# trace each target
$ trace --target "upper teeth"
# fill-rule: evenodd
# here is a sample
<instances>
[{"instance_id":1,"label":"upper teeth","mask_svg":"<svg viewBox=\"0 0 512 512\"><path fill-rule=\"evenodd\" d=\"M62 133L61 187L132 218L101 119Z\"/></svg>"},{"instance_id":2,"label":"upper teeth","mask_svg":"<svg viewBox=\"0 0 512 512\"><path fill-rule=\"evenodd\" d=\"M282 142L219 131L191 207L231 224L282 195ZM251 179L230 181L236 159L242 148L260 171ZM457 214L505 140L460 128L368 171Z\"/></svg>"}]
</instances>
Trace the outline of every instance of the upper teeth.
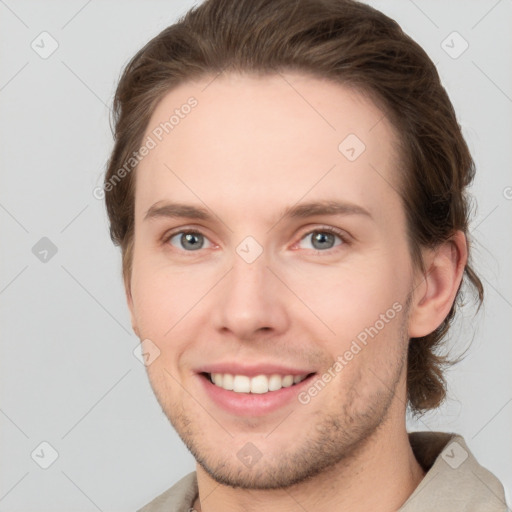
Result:
<instances>
[{"instance_id":1,"label":"upper teeth","mask_svg":"<svg viewBox=\"0 0 512 512\"><path fill-rule=\"evenodd\" d=\"M211 378L214 384L224 389L240 393L266 393L270 391L276 391L284 387L288 387L300 382L306 378L308 374L295 376L291 375L280 375L276 374L268 376L264 375L259 375L251 378L244 375L237 375L217 373L212 373Z\"/></svg>"}]
</instances>

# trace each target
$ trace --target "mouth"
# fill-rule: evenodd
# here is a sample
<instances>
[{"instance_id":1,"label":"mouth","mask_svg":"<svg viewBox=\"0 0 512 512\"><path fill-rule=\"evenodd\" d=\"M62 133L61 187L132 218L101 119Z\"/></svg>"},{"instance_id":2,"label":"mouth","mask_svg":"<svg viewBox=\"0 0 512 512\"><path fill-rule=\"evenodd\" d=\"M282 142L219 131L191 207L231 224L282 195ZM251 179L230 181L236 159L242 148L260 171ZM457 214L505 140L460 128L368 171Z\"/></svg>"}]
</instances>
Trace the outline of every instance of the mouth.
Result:
<instances>
[{"instance_id":1,"label":"mouth","mask_svg":"<svg viewBox=\"0 0 512 512\"><path fill-rule=\"evenodd\" d=\"M236 393L251 394L272 394L284 388L288 388L296 386L307 379L316 374L313 373L299 375L283 374L272 374L268 375L262 374L251 377L246 375L236 375L228 373L211 373L203 372L199 374L215 386L224 390Z\"/></svg>"},{"instance_id":2,"label":"mouth","mask_svg":"<svg viewBox=\"0 0 512 512\"><path fill-rule=\"evenodd\" d=\"M303 403L299 399L301 394L311 383L317 373L312 373L296 375L284 374L259 374L252 376L238 374L216 373L201 372L196 374L207 399L213 404L233 416L242 417L258 417L262 418L273 413L277 413L284 408L296 407L303 407Z\"/></svg>"}]
</instances>

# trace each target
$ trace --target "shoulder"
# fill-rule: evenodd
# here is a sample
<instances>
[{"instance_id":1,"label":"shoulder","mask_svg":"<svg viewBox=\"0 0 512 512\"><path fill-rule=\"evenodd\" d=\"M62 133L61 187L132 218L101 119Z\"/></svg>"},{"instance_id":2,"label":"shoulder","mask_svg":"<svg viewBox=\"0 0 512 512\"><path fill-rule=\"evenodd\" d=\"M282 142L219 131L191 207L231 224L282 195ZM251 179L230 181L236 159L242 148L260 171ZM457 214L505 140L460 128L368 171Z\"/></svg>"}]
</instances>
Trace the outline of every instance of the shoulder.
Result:
<instances>
[{"instance_id":1,"label":"shoulder","mask_svg":"<svg viewBox=\"0 0 512 512\"><path fill-rule=\"evenodd\" d=\"M193 507L193 504L198 493L197 478L195 471L188 474L176 483L170 488L158 496L139 510L137 512L186 512Z\"/></svg>"},{"instance_id":2,"label":"shoulder","mask_svg":"<svg viewBox=\"0 0 512 512\"><path fill-rule=\"evenodd\" d=\"M400 508L400 512L412 512L434 509L439 512L457 511L500 512L507 510L503 485L496 476L480 464L470 450L463 437L457 433L434 432L415 432L409 434L410 444L418 461L426 471L426 475L404 505Z\"/></svg>"}]
</instances>

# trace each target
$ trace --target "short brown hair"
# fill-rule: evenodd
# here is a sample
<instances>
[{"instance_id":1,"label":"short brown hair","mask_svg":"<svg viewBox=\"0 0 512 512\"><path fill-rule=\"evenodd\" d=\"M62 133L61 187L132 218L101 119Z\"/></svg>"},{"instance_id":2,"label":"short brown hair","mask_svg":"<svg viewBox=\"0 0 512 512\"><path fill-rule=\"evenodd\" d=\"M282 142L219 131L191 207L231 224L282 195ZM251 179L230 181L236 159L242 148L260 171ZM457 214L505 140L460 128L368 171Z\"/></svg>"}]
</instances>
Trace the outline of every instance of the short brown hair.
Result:
<instances>
[{"instance_id":1,"label":"short brown hair","mask_svg":"<svg viewBox=\"0 0 512 512\"><path fill-rule=\"evenodd\" d=\"M105 178L105 200L110 222L110 234L114 243L122 248L124 285L130 286L134 233L134 172L129 172L113 186L111 180L120 168L125 168L131 156L140 146L151 116L158 102L174 87L188 81L216 75L224 70L262 75L288 71L299 72L350 86L369 95L388 117L401 139L401 194L407 218L409 244L413 261L423 269L420 251L421 247L434 247L447 240L458 230L468 233L469 204L466 189L474 177L474 163L457 121L454 110L433 63L422 48L403 32L396 22L370 6L351 0L207 0L148 42L127 64L118 85L113 104L113 121L115 141ZM438 352L441 342L448 330L462 296L460 286L456 299L443 323L432 334L410 340L408 349L407 394L408 405L415 414L438 407L446 396L445 366L454 363ZM476 289L479 303L483 301L483 286L467 260L464 278ZM134 163L128 170L137 169Z\"/></svg>"}]
</instances>

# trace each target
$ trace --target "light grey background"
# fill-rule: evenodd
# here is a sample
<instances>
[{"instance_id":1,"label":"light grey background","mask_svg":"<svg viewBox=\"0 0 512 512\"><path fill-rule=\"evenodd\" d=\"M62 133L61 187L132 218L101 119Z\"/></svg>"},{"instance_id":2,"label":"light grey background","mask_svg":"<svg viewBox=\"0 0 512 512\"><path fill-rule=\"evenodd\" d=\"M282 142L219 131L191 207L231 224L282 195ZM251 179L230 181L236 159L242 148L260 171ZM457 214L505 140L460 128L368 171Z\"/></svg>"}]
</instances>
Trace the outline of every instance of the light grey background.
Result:
<instances>
[{"instance_id":1,"label":"light grey background","mask_svg":"<svg viewBox=\"0 0 512 512\"><path fill-rule=\"evenodd\" d=\"M140 47L193 5L191 1L30 1L0 0L0 129L1 153L0 226L1 388L0 421L1 456L0 511L128 511L140 507L195 467L193 459L161 412L147 381L144 367L132 353L138 342L131 328L120 277L120 253L110 242L104 204L93 197L92 190L100 184L111 145L109 108L121 69ZM438 411L408 424L412 430L441 430L462 433L478 460L502 480L510 504L512 493L512 388L510 322L512 310L511 266L505 264L512 251L512 151L512 0L470 1L383 0L370 2L392 17L423 46L435 62L453 102L479 171L473 191L479 204L470 230L475 238L475 264L486 285L486 305L475 320L469 307L454 328L450 341L457 355L474 339L465 360L448 373L450 400ZM43 263L31 250L42 237L48 237L58 250ZM56 51L45 60L30 46L34 40L40 52L52 49L44 30L59 43ZM446 54L442 42L456 53L464 42L451 32L457 31L470 46L458 59ZM46 470L36 463L50 462L51 450L42 443L47 441L58 453L58 459Z\"/></svg>"}]
</instances>

